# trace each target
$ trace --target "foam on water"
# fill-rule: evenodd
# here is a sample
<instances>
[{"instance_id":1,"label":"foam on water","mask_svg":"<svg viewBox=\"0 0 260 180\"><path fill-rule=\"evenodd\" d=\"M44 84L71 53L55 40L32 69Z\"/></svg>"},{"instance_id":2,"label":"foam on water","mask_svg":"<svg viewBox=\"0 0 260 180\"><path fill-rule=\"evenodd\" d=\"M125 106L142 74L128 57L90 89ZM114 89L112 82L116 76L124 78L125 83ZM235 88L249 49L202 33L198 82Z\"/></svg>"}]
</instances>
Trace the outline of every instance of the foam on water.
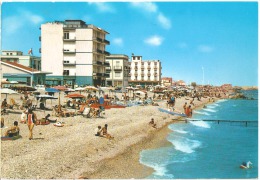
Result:
<instances>
[{"instance_id":1,"label":"foam on water","mask_svg":"<svg viewBox=\"0 0 260 180\"><path fill-rule=\"evenodd\" d=\"M190 122L192 125L204 128L210 128L210 126L207 122L203 121L190 121Z\"/></svg>"},{"instance_id":2,"label":"foam on water","mask_svg":"<svg viewBox=\"0 0 260 180\"><path fill-rule=\"evenodd\" d=\"M194 110L193 112L197 114L199 114L209 116L210 114L206 112L203 112Z\"/></svg>"},{"instance_id":3,"label":"foam on water","mask_svg":"<svg viewBox=\"0 0 260 180\"><path fill-rule=\"evenodd\" d=\"M181 134L187 134L189 132L186 132L188 131L178 130L173 131Z\"/></svg>"},{"instance_id":4,"label":"foam on water","mask_svg":"<svg viewBox=\"0 0 260 180\"><path fill-rule=\"evenodd\" d=\"M175 149L182 152L187 153L192 153L196 150L195 149L201 146L201 142L200 141L188 139L188 138L181 137L177 139L175 139L177 138L173 139L168 138L169 141L173 144Z\"/></svg>"},{"instance_id":5,"label":"foam on water","mask_svg":"<svg viewBox=\"0 0 260 180\"><path fill-rule=\"evenodd\" d=\"M217 110L209 109L205 108L205 109L202 110L204 111L213 112L217 112Z\"/></svg>"}]
</instances>

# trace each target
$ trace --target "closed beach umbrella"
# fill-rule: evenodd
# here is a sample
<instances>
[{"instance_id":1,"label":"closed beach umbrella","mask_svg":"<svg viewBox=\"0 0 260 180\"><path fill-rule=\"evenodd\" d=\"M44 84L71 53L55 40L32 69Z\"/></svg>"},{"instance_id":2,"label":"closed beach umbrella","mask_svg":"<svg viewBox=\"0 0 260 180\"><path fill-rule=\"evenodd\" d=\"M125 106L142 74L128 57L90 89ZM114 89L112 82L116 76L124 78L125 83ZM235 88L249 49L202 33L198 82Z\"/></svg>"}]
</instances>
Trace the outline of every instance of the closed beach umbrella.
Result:
<instances>
[{"instance_id":1,"label":"closed beach umbrella","mask_svg":"<svg viewBox=\"0 0 260 180\"><path fill-rule=\"evenodd\" d=\"M88 90L97 91L99 89L93 86L86 86L85 89Z\"/></svg>"}]
</instances>

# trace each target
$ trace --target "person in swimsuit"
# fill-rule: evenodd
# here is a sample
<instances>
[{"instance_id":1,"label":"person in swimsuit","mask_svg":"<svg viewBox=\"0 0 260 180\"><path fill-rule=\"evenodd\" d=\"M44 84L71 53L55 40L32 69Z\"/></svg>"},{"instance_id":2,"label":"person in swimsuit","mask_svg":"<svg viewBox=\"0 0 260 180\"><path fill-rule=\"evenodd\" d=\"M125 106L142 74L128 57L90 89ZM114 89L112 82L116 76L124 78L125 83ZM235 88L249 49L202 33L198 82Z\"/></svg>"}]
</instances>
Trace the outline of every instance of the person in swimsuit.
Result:
<instances>
[{"instance_id":1,"label":"person in swimsuit","mask_svg":"<svg viewBox=\"0 0 260 180\"><path fill-rule=\"evenodd\" d=\"M28 110L27 119L27 123L29 131L29 140L33 139L33 132L34 124L38 125L36 123L37 119L36 114L32 111L34 110L30 109Z\"/></svg>"},{"instance_id":2,"label":"person in swimsuit","mask_svg":"<svg viewBox=\"0 0 260 180\"><path fill-rule=\"evenodd\" d=\"M101 135L102 130L101 126L97 126L99 127L94 131L96 132L95 136L98 136L103 137L103 135Z\"/></svg>"},{"instance_id":3,"label":"person in swimsuit","mask_svg":"<svg viewBox=\"0 0 260 180\"><path fill-rule=\"evenodd\" d=\"M9 134L19 132L20 130L19 126L18 125L18 121L14 121L14 126L13 126L6 130L8 131L5 132L5 136L9 136Z\"/></svg>"},{"instance_id":4,"label":"person in swimsuit","mask_svg":"<svg viewBox=\"0 0 260 180\"><path fill-rule=\"evenodd\" d=\"M155 124L153 117L149 123L149 125L150 125L154 128L158 128L156 126L156 122Z\"/></svg>"},{"instance_id":5,"label":"person in swimsuit","mask_svg":"<svg viewBox=\"0 0 260 180\"><path fill-rule=\"evenodd\" d=\"M183 104L184 113L186 113L187 103L186 101L184 105Z\"/></svg>"},{"instance_id":6,"label":"person in swimsuit","mask_svg":"<svg viewBox=\"0 0 260 180\"><path fill-rule=\"evenodd\" d=\"M188 118L192 117L192 109L190 104L187 109L186 107L186 114Z\"/></svg>"},{"instance_id":7,"label":"person in swimsuit","mask_svg":"<svg viewBox=\"0 0 260 180\"><path fill-rule=\"evenodd\" d=\"M108 133L107 129L108 125L106 123L105 125L102 129L101 131L103 134L102 135L107 138L109 139L113 139L115 137L113 137L109 134Z\"/></svg>"}]
</instances>

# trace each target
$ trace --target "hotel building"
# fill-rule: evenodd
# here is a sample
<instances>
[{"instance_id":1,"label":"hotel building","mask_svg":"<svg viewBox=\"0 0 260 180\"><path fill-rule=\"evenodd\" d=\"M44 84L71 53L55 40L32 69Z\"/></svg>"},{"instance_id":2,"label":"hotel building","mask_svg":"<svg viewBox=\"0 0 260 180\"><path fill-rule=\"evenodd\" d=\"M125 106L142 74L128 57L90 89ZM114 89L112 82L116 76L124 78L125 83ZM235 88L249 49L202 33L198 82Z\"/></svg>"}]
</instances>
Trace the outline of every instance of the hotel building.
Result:
<instances>
[{"instance_id":1,"label":"hotel building","mask_svg":"<svg viewBox=\"0 0 260 180\"><path fill-rule=\"evenodd\" d=\"M81 85L93 85L95 86L100 85L104 87L107 75L105 68L109 66L109 64L105 62L105 57L110 54L106 50L106 45L110 45L110 42L106 40L106 35L109 33L102 29L93 25L87 24L81 20L66 20L64 21L58 21L46 23L41 25L41 34L40 38L41 44L42 70L52 72L52 75L46 76L46 82L49 84L66 84L74 86L74 84Z\"/></svg>"},{"instance_id":2,"label":"hotel building","mask_svg":"<svg viewBox=\"0 0 260 180\"><path fill-rule=\"evenodd\" d=\"M106 67L106 72L110 74L109 76L110 77L106 79L107 83L108 86L121 87L127 87L128 85L129 71L129 67L128 65L129 61L129 57L126 55L117 54L113 54L106 57L106 62L110 64L110 66L108 67Z\"/></svg>"},{"instance_id":3,"label":"hotel building","mask_svg":"<svg viewBox=\"0 0 260 180\"><path fill-rule=\"evenodd\" d=\"M161 85L162 85L166 87L172 86L172 81L173 83L172 77L162 77L162 80Z\"/></svg>"},{"instance_id":4,"label":"hotel building","mask_svg":"<svg viewBox=\"0 0 260 180\"><path fill-rule=\"evenodd\" d=\"M161 84L161 69L162 69L160 60L147 60L143 61L142 58L142 56L138 56L132 55L132 60L133 61L129 62L130 70L130 77L129 84L132 85L156 85Z\"/></svg>"}]
</instances>

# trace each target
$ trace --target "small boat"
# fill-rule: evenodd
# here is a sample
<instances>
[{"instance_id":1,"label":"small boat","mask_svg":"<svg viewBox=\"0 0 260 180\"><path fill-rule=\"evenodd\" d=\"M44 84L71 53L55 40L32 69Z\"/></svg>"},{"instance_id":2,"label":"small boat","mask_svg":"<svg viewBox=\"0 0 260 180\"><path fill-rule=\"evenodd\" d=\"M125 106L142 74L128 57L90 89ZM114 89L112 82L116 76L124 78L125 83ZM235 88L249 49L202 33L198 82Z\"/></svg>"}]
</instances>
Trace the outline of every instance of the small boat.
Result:
<instances>
[{"instance_id":1,"label":"small boat","mask_svg":"<svg viewBox=\"0 0 260 180\"><path fill-rule=\"evenodd\" d=\"M240 166L241 169L248 169L253 167L251 165L253 164L249 161L246 163L247 162L243 162Z\"/></svg>"}]
</instances>

